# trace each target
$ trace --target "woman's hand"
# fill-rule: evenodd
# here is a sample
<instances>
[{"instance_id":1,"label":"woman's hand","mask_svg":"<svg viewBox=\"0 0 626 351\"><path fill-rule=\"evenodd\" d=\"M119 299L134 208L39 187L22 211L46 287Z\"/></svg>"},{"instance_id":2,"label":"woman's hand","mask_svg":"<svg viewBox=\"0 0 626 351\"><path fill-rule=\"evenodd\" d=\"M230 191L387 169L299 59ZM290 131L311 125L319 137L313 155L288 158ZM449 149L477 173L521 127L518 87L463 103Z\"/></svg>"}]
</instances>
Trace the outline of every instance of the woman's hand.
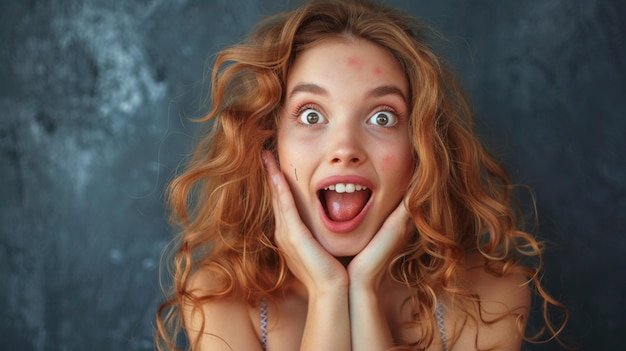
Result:
<instances>
[{"instance_id":1,"label":"woman's hand","mask_svg":"<svg viewBox=\"0 0 626 351\"><path fill-rule=\"evenodd\" d=\"M351 343L350 314L348 296L348 275L346 269L318 243L301 219L295 205L292 193L284 176L278 167L276 161L271 153L263 152L263 158L271 180L272 202L275 219L275 240L285 259L290 270L299 281L306 287L308 294L308 302L306 322L301 341L300 350L352 350Z\"/></svg>"},{"instance_id":2,"label":"woman's hand","mask_svg":"<svg viewBox=\"0 0 626 351\"><path fill-rule=\"evenodd\" d=\"M387 218L379 230L368 244L351 262L348 267L350 286L351 289L369 289L375 293L383 278L392 255L404 244L406 244L411 233L409 226L409 216L403 200L392 213Z\"/></svg>"},{"instance_id":3,"label":"woman's hand","mask_svg":"<svg viewBox=\"0 0 626 351\"><path fill-rule=\"evenodd\" d=\"M279 169L276 161L271 153L267 151L262 155L271 180L272 198L276 227L275 232L275 239L284 256L291 271L306 287L309 293L321 293L331 291L335 289L340 289L346 292L349 283L347 271L338 260L328 253L316 240L301 219L295 205L292 193L284 176Z\"/></svg>"},{"instance_id":4,"label":"woman's hand","mask_svg":"<svg viewBox=\"0 0 626 351\"><path fill-rule=\"evenodd\" d=\"M350 263L348 267L349 277L349 293L351 340L352 350L358 351L365 350L385 350L390 348L394 345L392 333L380 302L380 294L385 294L379 290L382 283L392 256L405 243L410 236L408 213L402 201L398 206L387 218L379 230L368 244Z\"/></svg>"}]
</instances>

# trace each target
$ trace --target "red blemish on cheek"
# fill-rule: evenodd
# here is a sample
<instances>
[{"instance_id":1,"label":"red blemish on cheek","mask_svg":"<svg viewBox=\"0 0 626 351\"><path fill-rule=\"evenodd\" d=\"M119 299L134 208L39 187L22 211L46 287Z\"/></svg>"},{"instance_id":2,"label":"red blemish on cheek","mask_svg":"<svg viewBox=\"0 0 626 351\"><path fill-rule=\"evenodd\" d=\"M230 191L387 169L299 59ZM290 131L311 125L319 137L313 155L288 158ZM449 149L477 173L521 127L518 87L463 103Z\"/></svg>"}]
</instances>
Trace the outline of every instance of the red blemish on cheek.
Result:
<instances>
[{"instance_id":1,"label":"red blemish on cheek","mask_svg":"<svg viewBox=\"0 0 626 351\"><path fill-rule=\"evenodd\" d=\"M395 167L394 168L394 164L396 160L395 156L392 154L386 154L382 159L382 169L385 171L393 171Z\"/></svg>"}]
</instances>

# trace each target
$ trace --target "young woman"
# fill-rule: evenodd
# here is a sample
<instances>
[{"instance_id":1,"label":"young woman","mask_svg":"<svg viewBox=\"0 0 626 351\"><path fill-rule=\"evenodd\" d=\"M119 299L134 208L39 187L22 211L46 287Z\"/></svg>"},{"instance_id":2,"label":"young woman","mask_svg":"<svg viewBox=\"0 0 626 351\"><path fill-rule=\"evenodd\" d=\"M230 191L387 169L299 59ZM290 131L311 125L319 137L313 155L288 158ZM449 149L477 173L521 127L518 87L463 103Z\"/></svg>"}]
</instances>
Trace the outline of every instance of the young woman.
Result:
<instances>
[{"instance_id":1,"label":"young woman","mask_svg":"<svg viewBox=\"0 0 626 351\"><path fill-rule=\"evenodd\" d=\"M211 132L202 138L186 170L170 184L170 201L175 222L181 229L175 252L171 298L159 310L157 341L160 349L175 349L177 335L184 328L192 350L519 350L524 339L532 292L537 292L545 311L549 304L563 307L544 292L538 279L541 245L522 229L509 204L511 187L502 168L483 148L473 132L469 104L443 62L429 46L429 30L394 9L363 1L314 1L263 22L245 43L225 50L218 55L212 77L212 110L202 122L212 123ZM545 318L550 337L559 334Z\"/></svg>"}]
</instances>

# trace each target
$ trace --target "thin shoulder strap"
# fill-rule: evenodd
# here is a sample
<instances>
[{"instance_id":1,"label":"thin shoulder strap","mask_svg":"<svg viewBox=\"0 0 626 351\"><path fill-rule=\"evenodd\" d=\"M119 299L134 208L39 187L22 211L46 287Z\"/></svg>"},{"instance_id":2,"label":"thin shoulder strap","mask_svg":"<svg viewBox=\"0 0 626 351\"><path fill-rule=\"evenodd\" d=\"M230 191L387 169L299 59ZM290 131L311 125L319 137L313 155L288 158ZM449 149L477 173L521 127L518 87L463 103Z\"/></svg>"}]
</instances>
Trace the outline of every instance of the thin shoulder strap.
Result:
<instances>
[{"instance_id":1,"label":"thin shoulder strap","mask_svg":"<svg viewBox=\"0 0 626 351\"><path fill-rule=\"evenodd\" d=\"M266 351L267 343L267 323L268 319L267 312L267 306L266 299L262 298L260 302L260 320L261 334L262 349Z\"/></svg>"},{"instance_id":2,"label":"thin shoulder strap","mask_svg":"<svg viewBox=\"0 0 626 351\"><path fill-rule=\"evenodd\" d=\"M436 314L437 322L441 336L442 346L443 351L447 351L447 343L445 329L444 323L443 306L439 300L437 303L436 310Z\"/></svg>"}]
</instances>

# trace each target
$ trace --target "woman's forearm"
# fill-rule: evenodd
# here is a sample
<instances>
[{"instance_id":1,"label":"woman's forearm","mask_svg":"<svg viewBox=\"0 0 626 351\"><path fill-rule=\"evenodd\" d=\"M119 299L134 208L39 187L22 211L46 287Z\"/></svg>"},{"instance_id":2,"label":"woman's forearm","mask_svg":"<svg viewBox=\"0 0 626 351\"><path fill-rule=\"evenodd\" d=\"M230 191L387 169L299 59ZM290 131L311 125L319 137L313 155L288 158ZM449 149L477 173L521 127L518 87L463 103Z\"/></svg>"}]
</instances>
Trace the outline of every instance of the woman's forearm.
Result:
<instances>
[{"instance_id":1,"label":"woman's forearm","mask_svg":"<svg viewBox=\"0 0 626 351\"><path fill-rule=\"evenodd\" d=\"M371 350L386 350L393 346L393 338L386 318L379 304L378 298L376 294L373 290L360 288L351 286L349 295L352 348L353 351Z\"/></svg>"},{"instance_id":2,"label":"woman's forearm","mask_svg":"<svg viewBox=\"0 0 626 351\"><path fill-rule=\"evenodd\" d=\"M334 288L321 293L313 293L309 295L308 309L305 328L303 336L300 350L335 350L340 351L351 350L351 337L348 295L348 290L346 287Z\"/></svg>"}]
</instances>

